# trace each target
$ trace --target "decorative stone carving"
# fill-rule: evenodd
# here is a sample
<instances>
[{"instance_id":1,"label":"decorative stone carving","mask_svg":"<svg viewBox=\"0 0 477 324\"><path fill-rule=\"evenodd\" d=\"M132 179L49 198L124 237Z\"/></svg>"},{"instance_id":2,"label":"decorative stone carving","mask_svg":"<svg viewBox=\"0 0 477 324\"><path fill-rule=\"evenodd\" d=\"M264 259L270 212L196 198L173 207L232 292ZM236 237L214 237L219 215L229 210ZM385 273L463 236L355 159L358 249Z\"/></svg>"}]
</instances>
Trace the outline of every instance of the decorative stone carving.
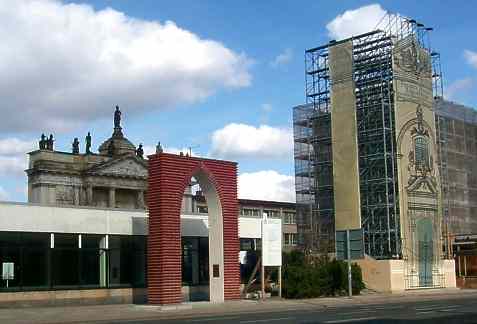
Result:
<instances>
[{"instance_id":1,"label":"decorative stone carving","mask_svg":"<svg viewBox=\"0 0 477 324\"><path fill-rule=\"evenodd\" d=\"M116 161L106 163L106 165L102 167L100 166L94 169L93 173L97 175L110 175L130 177L140 177L147 178L148 174L147 168L142 164L138 162L135 158L128 158L126 159L120 159Z\"/></svg>"}]
</instances>

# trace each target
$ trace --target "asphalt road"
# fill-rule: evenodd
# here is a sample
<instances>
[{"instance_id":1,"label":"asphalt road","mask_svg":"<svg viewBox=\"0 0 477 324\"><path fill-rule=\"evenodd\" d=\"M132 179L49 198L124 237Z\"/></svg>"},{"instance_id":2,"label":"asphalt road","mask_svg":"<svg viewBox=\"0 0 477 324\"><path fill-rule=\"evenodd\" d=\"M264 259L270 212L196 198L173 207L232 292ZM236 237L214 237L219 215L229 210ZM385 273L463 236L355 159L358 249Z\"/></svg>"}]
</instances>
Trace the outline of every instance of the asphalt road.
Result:
<instances>
[{"instance_id":1,"label":"asphalt road","mask_svg":"<svg viewBox=\"0 0 477 324\"><path fill-rule=\"evenodd\" d=\"M475 295L467 298L452 298L428 301L413 302L405 301L397 303L389 303L325 307L311 304L309 308L291 309L278 309L274 311L260 312L242 312L234 314L192 316L188 315L182 316L178 314L176 318L163 318L109 322L108 323L148 324L155 323L168 324L187 323L191 324L198 323L214 323L241 324L268 323L277 324L300 323L416 323L430 323L434 324L445 323L477 323L477 300Z\"/></svg>"}]
</instances>

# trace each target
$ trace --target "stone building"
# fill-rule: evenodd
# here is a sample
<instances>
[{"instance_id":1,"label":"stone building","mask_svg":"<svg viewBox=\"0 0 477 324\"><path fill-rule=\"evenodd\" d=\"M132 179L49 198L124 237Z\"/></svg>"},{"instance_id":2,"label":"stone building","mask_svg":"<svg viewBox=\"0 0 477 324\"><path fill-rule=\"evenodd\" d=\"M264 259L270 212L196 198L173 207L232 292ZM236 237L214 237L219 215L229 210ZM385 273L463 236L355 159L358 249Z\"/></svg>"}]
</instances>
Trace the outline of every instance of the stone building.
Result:
<instances>
[{"instance_id":1,"label":"stone building","mask_svg":"<svg viewBox=\"0 0 477 324\"><path fill-rule=\"evenodd\" d=\"M121 112L117 106L114 115L114 126L112 135L99 146L98 153L91 152L91 134L86 135L85 153L79 153L79 140L75 138L71 152L54 151L53 138L51 134L47 139L43 134L37 150L29 153L29 167L26 171L28 178L28 202L34 204L56 206L78 206L108 208L116 208L124 210L146 210L147 198L148 159L144 159L142 145L137 147L124 136L121 124ZM294 203L277 202L239 199L240 211L240 216L259 218L266 212L271 217L283 218L283 245L285 250L295 249L297 245L297 233ZM183 214L202 216L208 213L207 204L195 180L191 178L191 184L187 187L183 197L182 210ZM155 150L161 152L162 148L159 143Z\"/></svg>"},{"instance_id":2,"label":"stone building","mask_svg":"<svg viewBox=\"0 0 477 324\"><path fill-rule=\"evenodd\" d=\"M455 285L454 263L450 256L443 253L442 219L443 207L434 103L442 94L439 85L440 71L436 62L438 55L421 36L428 31L414 20L401 17L389 17L396 20L396 25L407 27L399 30L378 29L345 40L335 41L306 51L306 104L294 107L295 164L299 244L316 253L335 253L335 231L354 230L361 232L366 261L362 261L363 275L368 286L377 290L398 290L428 287L447 287ZM387 275L377 279L376 272Z\"/></svg>"},{"instance_id":3,"label":"stone building","mask_svg":"<svg viewBox=\"0 0 477 324\"><path fill-rule=\"evenodd\" d=\"M77 138L73 145L72 153L68 152L55 151L52 144L44 146L44 138L40 142L39 149L29 153L29 167L26 171L28 178L28 202L46 205L65 205L88 206L130 209L145 209L148 170L147 161L143 157L142 145L138 148L124 136L121 126L121 112L117 106L115 113L115 118L113 134L99 146L98 153L91 152L91 137L88 133L86 140L86 152L80 155Z\"/></svg>"}]
</instances>

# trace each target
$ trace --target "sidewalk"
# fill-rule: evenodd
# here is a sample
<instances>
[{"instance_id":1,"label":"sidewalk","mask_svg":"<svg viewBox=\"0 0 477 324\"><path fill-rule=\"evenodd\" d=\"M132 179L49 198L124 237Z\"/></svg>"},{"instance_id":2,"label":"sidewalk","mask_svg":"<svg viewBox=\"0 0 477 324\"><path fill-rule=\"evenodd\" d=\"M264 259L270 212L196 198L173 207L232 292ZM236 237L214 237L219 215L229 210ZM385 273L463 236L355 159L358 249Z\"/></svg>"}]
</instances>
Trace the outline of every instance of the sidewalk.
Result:
<instances>
[{"instance_id":1,"label":"sidewalk","mask_svg":"<svg viewBox=\"0 0 477 324\"><path fill-rule=\"evenodd\" d=\"M74 323L97 322L119 322L128 320L163 319L181 318L187 319L220 314L229 315L236 315L253 312L258 313L265 313L279 310L283 311L292 310L326 309L344 307L350 307L354 305L400 303L416 301L456 298L477 298L477 290L441 289L408 291L401 294L373 294L356 296L350 299L346 297L306 299L302 300L272 299L264 301L241 300L227 302L223 304L211 304L207 302L189 303L171 306L127 305L76 306L10 309L0 309L0 323L16 323L20 324L33 323Z\"/></svg>"}]
</instances>

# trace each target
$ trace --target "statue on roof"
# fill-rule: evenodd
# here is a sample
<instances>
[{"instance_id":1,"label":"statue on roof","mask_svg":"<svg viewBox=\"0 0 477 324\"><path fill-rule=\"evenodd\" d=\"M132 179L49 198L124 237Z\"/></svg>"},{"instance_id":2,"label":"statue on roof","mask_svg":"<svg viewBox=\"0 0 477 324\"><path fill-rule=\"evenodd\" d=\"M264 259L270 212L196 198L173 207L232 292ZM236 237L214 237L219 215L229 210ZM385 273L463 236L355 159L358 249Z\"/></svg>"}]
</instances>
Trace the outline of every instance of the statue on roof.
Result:
<instances>
[{"instance_id":1,"label":"statue on roof","mask_svg":"<svg viewBox=\"0 0 477 324\"><path fill-rule=\"evenodd\" d=\"M120 109L118 105L116 105L116 109L114 113L114 127L117 128L121 128L121 113Z\"/></svg>"},{"instance_id":2,"label":"statue on roof","mask_svg":"<svg viewBox=\"0 0 477 324\"><path fill-rule=\"evenodd\" d=\"M160 140L156 146L156 154L163 153L163 149L161 145Z\"/></svg>"},{"instance_id":3,"label":"statue on roof","mask_svg":"<svg viewBox=\"0 0 477 324\"><path fill-rule=\"evenodd\" d=\"M136 151L136 156L142 159L144 158L144 154L143 145L141 144L140 143Z\"/></svg>"},{"instance_id":4,"label":"statue on roof","mask_svg":"<svg viewBox=\"0 0 477 324\"><path fill-rule=\"evenodd\" d=\"M46 141L46 149L52 151L54 150L54 139L52 134L51 133L49 137Z\"/></svg>"},{"instance_id":5,"label":"statue on roof","mask_svg":"<svg viewBox=\"0 0 477 324\"><path fill-rule=\"evenodd\" d=\"M86 143L86 154L91 154L91 144L92 140L90 132L89 131L85 139Z\"/></svg>"},{"instance_id":6,"label":"statue on roof","mask_svg":"<svg viewBox=\"0 0 477 324\"><path fill-rule=\"evenodd\" d=\"M79 142L78 138L74 138L74 140L72 144L72 153L76 155L79 154Z\"/></svg>"},{"instance_id":7,"label":"statue on roof","mask_svg":"<svg viewBox=\"0 0 477 324\"><path fill-rule=\"evenodd\" d=\"M42 133L41 138L39 142L39 149L42 150L46 149L47 142L46 137L44 133Z\"/></svg>"}]
</instances>

